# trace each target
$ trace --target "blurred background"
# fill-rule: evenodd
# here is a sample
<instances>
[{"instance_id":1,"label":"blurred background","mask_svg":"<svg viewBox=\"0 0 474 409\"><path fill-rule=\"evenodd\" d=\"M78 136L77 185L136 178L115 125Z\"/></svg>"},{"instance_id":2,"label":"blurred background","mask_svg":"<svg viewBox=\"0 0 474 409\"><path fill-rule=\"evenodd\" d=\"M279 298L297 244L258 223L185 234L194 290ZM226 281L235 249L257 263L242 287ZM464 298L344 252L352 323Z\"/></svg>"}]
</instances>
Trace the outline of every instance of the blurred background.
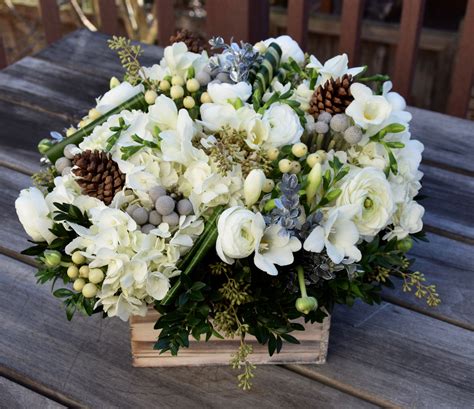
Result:
<instances>
[{"instance_id":1,"label":"blurred background","mask_svg":"<svg viewBox=\"0 0 474 409\"><path fill-rule=\"evenodd\" d=\"M443 112L446 108L446 95L460 29L466 8L467 0L430 0L426 3L413 84L411 105L431 110ZM361 42L360 62L370 67L370 73L387 73L394 64L401 11L402 0L365 0ZM3 38L9 64L47 46L38 10L38 0L0 0L0 33ZM342 0L317 0L311 2L307 51L314 54L323 61L338 53L339 31L344 29L340 23ZM117 0L120 22L119 32L133 39L152 44L157 44L158 23L154 16L152 0ZM58 0L63 35L82 27L95 31L99 25L97 0ZM206 19L205 0L175 0L176 27L187 29L205 36ZM275 36L286 32L287 0L271 0L270 35ZM474 93L471 88L471 97L467 117L474 120ZM472 86L469 80L465 86Z\"/></svg>"}]
</instances>

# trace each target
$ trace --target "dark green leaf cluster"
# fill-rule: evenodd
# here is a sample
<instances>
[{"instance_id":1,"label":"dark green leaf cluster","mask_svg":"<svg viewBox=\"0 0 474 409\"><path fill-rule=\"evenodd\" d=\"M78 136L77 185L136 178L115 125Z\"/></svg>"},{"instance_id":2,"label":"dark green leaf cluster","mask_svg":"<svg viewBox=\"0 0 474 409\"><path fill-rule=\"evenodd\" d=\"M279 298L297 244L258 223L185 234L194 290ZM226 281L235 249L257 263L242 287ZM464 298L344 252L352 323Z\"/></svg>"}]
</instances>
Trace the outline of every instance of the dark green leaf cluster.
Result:
<instances>
[{"instance_id":1,"label":"dark green leaf cluster","mask_svg":"<svg viewBox=\"0 0 474 409\"><path fill-rule=\"evenodd\" d=\"M61 288L54 291L53 295L58 298L64 299L63 302L65 306L67 319L70 320L72 319L75 312L78 311L85 315L90 316L94 313L97 313L101 311L101 308L96 309L94 310L95 298L86 298L80 293L76 293L66 288Z\"/></svg>"}]
</instances>

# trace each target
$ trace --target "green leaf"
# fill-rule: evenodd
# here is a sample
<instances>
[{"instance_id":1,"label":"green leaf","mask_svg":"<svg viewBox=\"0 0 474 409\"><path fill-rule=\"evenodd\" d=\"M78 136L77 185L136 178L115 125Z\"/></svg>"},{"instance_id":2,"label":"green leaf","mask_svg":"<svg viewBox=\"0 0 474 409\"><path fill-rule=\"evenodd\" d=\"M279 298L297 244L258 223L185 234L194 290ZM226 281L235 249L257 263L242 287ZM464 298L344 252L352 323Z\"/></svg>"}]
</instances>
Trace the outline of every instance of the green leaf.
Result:
<instances>
[{"instance_id":1,"label":"green leaf","mask_svg":"<svg viewBox=\"0 0 474 409\"><path fill-rule=\"evenodd\" d=\"M289 334L280 334L281 338L282 338L286 341L293 344L300 344L300 341L293 336Z\"/></svg>"},{"instance_id":2,"label":"green leaf","mask_svg":"<svg viewBox=\"0 0 474 409\"><path fill-rule=\"evenodd\" d=\"M53 293L54 296L58 298L65 298L71 296L75 294L70 290L65 288L62 288L55 290Z\"/></svg>"}]
</instances>

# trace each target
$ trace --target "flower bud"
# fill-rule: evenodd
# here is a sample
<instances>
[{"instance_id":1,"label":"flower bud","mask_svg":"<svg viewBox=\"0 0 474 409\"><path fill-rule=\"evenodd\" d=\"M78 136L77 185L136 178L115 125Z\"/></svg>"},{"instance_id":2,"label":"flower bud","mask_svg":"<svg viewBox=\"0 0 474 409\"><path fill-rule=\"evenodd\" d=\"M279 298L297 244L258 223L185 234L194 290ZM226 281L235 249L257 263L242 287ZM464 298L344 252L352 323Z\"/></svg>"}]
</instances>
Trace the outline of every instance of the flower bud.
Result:
<instances>
[{"instance_id":1,"label":"flower bud","mask_svg":"<svg viewBox=\"0 0 474 409\"><path fill-rule=\"evenodd\" d=\"M170 90L170 95L172 99L177 99L182 98L184 94L184 90L182 86L178 85L173 85Z\"/></svg>"},{"instance_id":2,"label":"flower bud","mask_svg":"<svg viewBox=\"0 0 474 409\"><path fill-rule=\"evenodd\" d=\"M298 174L301 170L301 164L297 161L292 161L291 164L291 171L289 171L293 174Z\"/></svg>"},{"instance_id":3,"label":"flower bud","mask_svg":"<svg viewBox=\"0 0 474 409\"><path fill-rule=\"evenodd\" d=\"M55 267L59 265L61 261L61 254L59 251L55 250L45 250L43 254L44 254L44 260L45 264L49 267Z\"/></svg>"},{"instance_id":4,"label":"flower bud","mask_svg":"<svg viewBox=\"0 0 474 409\"><path fill-rule=\"evenodd\" d=\"M37 148L39 152L39 153L43 154L47 151L53 146L53 142L49 139L48 138L44 138L38 143Z\"/></svg>"},{"instance_id":5,"label":"flower bud","mask_svg":"<svg viewBox=\"0 0 474 409\"><path fill-rule=\"evenodd\" d=\"M297 299L295 304L296 308L299 312L301 312L306 315L317 308L318 304L316 299L315 298L310 296L305 296L307 297L302 297Z\"/></svg>"},{"instance_id":6,"label":"flower bud","mask_svg":"<svg viewBox=\"0 0 474 409\"><path fill-rule=\"evenodd\" d=\"M308 151L308 150L307 146L303 143L299 142L301 143L297 143L292 146L292 152L296 157L300 158L306 155Z\"/></svg>"},{"instance_id":7,"label":"flower bud","mask_svg":"<svg viewBox=\"0 0 474 409\"><path fill-rule=\"evenodd\" d=\"M266 179L265 183L264 184L262 189L264 193L268 193L272 191L273 190L275 186L275 182L271 179Z\"/></svg>"},{"instance_id":8,"label":"flower bud","mask_svg":"<svg viewBox=\"0 0 474 409\"><path fill-rule=\"evenodd\" d=\"M73 288L76 291L82 291L82 290L85 285L85 280L83 278L79 278L74 281Z\"/></svg>"},{"instance_id":9,"label":"flower bud","mask_svg":"<svg viewBox=\"0 0 474 409\"><path fill-rule=\"evenodd\" d=\"M118 86L119 84L120 86L120 81L114 76L110 78L109 86L111 90L112 89Z\"/></svg>"},{"instance_id":10,"label":"flower bud","mask_svg":"<svg viewBox=\"0 0 474 409\"><path fill-rule=\"evenodd\" d=\"M200 86L200 84L198 80L194 78L190 79L186 82L186 87L189 92L195 92L199 90Z\"/></svg>"},{"instance_id":11,"label":"flower bud","mask_svg":"<svg viewBox=\"0 0 474 409\"><path fill-rule=\"evenodd\" d=\"M74 279L78 277L79 273L78 267L75 265L70 265L67 270L67 274L69 278Z\"/></svg>"},{"instance_id":12,"label":"flower bud","mask_svg":"<svg viewBox=\"0 0 474 409\"><path fill-rule=\"evenodd\" d=\"M253 169L246 178L244 182L244 194L245 202L247 206L251 206L258 201L265 183L266 179L264 172L260 169Z\"/></svg>"},{"instance_id":13,"label":"flower bud","mask_svg":"<svg viewBox=\"0 0 474 409\"><path fill-rule=\"evenodd\" d=\"M183 86L184 84L184 78L182 76L176 75L174 76L173 76L171 80L171 84L174 86Z\"/></svg>"},{"instance_id":14,"label":"flower bud","mask_svg":"<svg viewBox=\"0 0 474 409\"><path fill-rule=\"evenodd\" d=\"M71 259L72 257L72 262L79 265L84 263L85 261L85 257L78 251L77 251L73 253Z\"/></svg>"},{"instance_id":15,"label":"flower bud","mask_svg":"<svg viewBox=\"0 0 474 409\"><path fill-rule=\"evenodd\" d=\"M278 164L279 168L279 169L282 173L286 173L290 172L292 168L291 163L291 161L287 159L281 159Z\"/></svg>"},{"instance_id":16,"label":"flower bud","mask_svg":"<svg viewBox=\"0 0 474 409\"><path fill-rule=\"evenodd\" d=\"M102 115L96 108L89 109L88 116L91 121L93 121L97 119Z\"/></svg>"},{"instance_id":17,"label":"flower bud","mask_svg":"<svg viewBox=\"0 0 474 409\"><path fill-rule=\"evenodd\" d=\"M160 90L164 92L168 91L169 90L171 86L168 80L162 80L159 85Z\"/></svg>"},{"instance_id":18,"label":"flower bud","mask_svg":"<svg viewBox=\"0 0 474 409\"><path fill-rule=\"evenodd\" d=\"M212 101L211 97L210 96L207 92L206 92L202 93L202 94L200 99L201 103L211 103Z\"/></svg>"},{"instance_id":19,"label":"flower bud","mask_svg":"<svg viewBox=\"0 0 474 409\"><path fill-rule=\"evenodd\" d=\"M195 105L195 101L193 97L189 96L188 96L184 98L183 103L184 107L188 109L190 109L194 107Z\"/></svg>"},{"instance_id":20,"label":"flower bud","mask_svg":"<svg viewBox=\"0 0 474 409\"><path fill-rule=\"evenodd\" d=\"M97 290L98 290L96 285L92 283L88 283L84 285L82 289L82 293L85 298L92 298L97 294Z\"/></svg>"},{"instance_id":21,"label":"flower bud","mask_svg":"<svg viewBox=\"0 0 474 409\"><path fill-rule=\"evenodd\" d=\"M268 159L270 159L272 161L277 159L279 155L279 149L275 147L273 148L268 149L267 154Z\"/></svg>"},{"instance_id":22,"label":"flower bud","mask_svg":"<svg viewBox=\"0 0 474 409\"><path fill-rule=\"evenodd\" d=\"M318 189L320 185L322 178L322 168L320 163L316 163L313 167L308 175L308 184L306 188L306 192L307 202L310 205L316 195Z\"/></svg>"},{"instance_id":23,"label":"flower bud","mask_svg":"<svg viewBox=\"0 0 474 409\"><path fill-rule=\"evenodd\" d=\"M397 244L397 249L403 252L408 252L413 246L413 241L411 237L409 236L408 236L403 239L398 241Z\"/></svg>"}]
</instances>

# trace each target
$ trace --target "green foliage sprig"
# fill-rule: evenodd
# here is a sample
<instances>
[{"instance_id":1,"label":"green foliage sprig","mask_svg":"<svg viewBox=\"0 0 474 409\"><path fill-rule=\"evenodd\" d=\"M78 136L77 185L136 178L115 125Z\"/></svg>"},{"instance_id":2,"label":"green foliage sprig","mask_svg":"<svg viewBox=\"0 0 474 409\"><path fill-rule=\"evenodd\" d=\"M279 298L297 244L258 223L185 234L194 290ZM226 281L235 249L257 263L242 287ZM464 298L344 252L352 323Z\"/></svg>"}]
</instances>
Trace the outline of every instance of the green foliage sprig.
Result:
<instances>
[{"instance_id":1,"label":"green foliage sprig","mask_svg":"<svg viewBox=\"0 0 474 409\"><path fill-rule=\"evenodd\" d=\"M106 151L110 151L115 144L116 144L119 139L122 132L126 130L130 127L130 125L125 123L125 120L121 117L117 120L119 120L119 124L118 126L110 127L109 129L113 132L114 132L107 140Z\"/></svg>"}]
</instances>

